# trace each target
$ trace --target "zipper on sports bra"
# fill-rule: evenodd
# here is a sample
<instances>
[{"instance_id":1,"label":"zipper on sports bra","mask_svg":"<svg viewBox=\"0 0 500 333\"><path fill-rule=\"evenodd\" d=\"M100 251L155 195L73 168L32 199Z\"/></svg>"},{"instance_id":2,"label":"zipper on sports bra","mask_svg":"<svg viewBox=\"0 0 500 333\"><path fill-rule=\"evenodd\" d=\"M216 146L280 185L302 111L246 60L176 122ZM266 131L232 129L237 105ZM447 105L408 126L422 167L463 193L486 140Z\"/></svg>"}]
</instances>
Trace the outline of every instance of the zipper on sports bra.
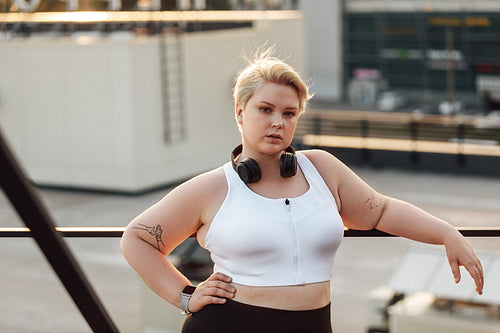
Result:
<instances>
[{"instance_id":1,"label":"zipper on sports bra","mask_svg":"<svg viewBox=\"0 0 500 333\"><path fill-rule=\"evenodd\" d=\"M286 198L284 201L285 205L285 209L289 217L291 228L291 232L293 252L292 252L294 268L294 280L297 285L305 284L304 282L300 277L300 265L299 250L298 235L295 220L291 211L291 205L290 200Z\"/></svg>"}]
</instances>

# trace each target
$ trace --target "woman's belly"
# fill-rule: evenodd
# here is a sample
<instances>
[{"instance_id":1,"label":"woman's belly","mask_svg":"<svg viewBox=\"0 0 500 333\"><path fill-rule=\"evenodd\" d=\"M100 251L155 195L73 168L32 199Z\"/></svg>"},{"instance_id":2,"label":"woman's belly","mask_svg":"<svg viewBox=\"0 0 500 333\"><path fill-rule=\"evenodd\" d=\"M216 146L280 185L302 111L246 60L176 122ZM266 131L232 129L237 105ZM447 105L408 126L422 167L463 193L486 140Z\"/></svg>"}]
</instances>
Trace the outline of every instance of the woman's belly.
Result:
<instances>
[{"instance_id":1,"label":"woman's belly","mask_svg":"<svg viewBox=\"0 0 500 333\"><path fill-rule=\"evenodd\" d=\"M300 311L321 308L330 303L330 281L295 286L280 286L262 287L250 286L233 283L236 289L235 297L232 299L236 301L252 305L288 310L296 310Z\"/></svg>"}]
</instances>

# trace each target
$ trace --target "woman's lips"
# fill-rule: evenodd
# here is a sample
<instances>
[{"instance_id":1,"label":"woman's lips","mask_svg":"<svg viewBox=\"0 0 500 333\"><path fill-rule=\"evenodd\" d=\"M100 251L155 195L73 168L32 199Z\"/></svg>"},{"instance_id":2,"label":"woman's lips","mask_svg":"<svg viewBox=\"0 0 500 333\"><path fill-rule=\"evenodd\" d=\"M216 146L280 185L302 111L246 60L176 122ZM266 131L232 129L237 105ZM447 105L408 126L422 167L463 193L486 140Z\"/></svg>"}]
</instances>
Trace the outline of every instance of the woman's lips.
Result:
<instances>
[{"instance_id":1,"label":"woman's lips","mask_svg":"<svg viewBox=\"0 0 500 333\"><path fill-rule=\"evenodd\" d=\"M267 138L271 141L274 142L278 142L282 141L282 137L280 135L272 134L271 135L267 135L266 138Z\"/></svg>"}]
</instances>

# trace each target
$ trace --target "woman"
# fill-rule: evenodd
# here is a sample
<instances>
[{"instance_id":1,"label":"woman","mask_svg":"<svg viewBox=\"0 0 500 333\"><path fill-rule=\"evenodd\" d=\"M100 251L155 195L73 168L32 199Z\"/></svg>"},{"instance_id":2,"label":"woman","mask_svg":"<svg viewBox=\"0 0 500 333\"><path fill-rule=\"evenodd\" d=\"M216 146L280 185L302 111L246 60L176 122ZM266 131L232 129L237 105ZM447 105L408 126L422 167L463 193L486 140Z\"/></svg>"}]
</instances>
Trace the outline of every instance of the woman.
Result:
<instances>
[{"instance_id":1,"label":"woman","mask_svg":"<svg viewBox=\"0 0 500 333\"><path fill-rule=\"evenodd\" d=\"M230 163L194 178L179 186L131 222L123 235L121 247L126 258L148 286L167 301L191 314L185 320L182 332L332 332L330 320L330 280L335 253L342 239L344 226L353 229L376 229L422 242L444 245L456 283L460 280L459 266L464 266L475 281L477 293L482 294L483 272L481 264L468 242L451 225L407 203L377 193L332 155L320 150L308 150L295 153L290 146L299 117L310 97L307 86L290 66L271 56L269 50L255 58L237 77L234 92L236 121L241 133L242 144L233 151ZM214 274L195 287L164 257L194 232L201 246L209 250L215 263Z\"/></svg>"}]
</instances>

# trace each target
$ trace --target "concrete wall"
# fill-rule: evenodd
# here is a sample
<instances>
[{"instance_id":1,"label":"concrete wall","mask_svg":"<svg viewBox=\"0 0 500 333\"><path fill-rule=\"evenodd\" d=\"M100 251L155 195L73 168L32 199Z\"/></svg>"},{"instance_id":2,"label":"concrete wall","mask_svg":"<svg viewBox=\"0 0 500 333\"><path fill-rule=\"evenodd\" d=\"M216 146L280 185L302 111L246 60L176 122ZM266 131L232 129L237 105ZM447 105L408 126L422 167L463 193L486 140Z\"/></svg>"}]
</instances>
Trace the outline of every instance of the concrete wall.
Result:
<instances>
[{"instance_id":1,"label":"concrete wall","mask_svg":"<svg viewBox=\"0 0 500 333\"><path fill-rule=\"evenodd\" d=\"M162 93L160 70L159 36L118 40L100 38L90 41L76 37L61 39L39 37L24 39L0 41L0 125L32 180L42 185L85 188L129 192L136 192L178 181L218 166L227 161L232 148L239 143L239 134L235 125L232 92L233 78L244 65L241 55L243 50L253 50L262 43L276 44L276 50L307 78L305 71L305 45L302 20L255 21L252 28L183 34L180 43L183 60L183 85L181 93L187 128L186 137L182 142L166 143L163 138Z\"/></svg>"},{"instance_id":2,"label":"concrete wall","mask_svg":"<svg viewBox=\"0 0 500 333\"><path fill-rule=\"evenodd\" d=\"M305 22L307 47L307 61L308 71L314 79L313 91L315 92L315 99L325 101L341 101L343 94L342 69L342 61L343 37L342 32L343 4L343 0L329 0L327 1L299 1L299 8L303 13Z\"/></svg>"}]
</instances>

